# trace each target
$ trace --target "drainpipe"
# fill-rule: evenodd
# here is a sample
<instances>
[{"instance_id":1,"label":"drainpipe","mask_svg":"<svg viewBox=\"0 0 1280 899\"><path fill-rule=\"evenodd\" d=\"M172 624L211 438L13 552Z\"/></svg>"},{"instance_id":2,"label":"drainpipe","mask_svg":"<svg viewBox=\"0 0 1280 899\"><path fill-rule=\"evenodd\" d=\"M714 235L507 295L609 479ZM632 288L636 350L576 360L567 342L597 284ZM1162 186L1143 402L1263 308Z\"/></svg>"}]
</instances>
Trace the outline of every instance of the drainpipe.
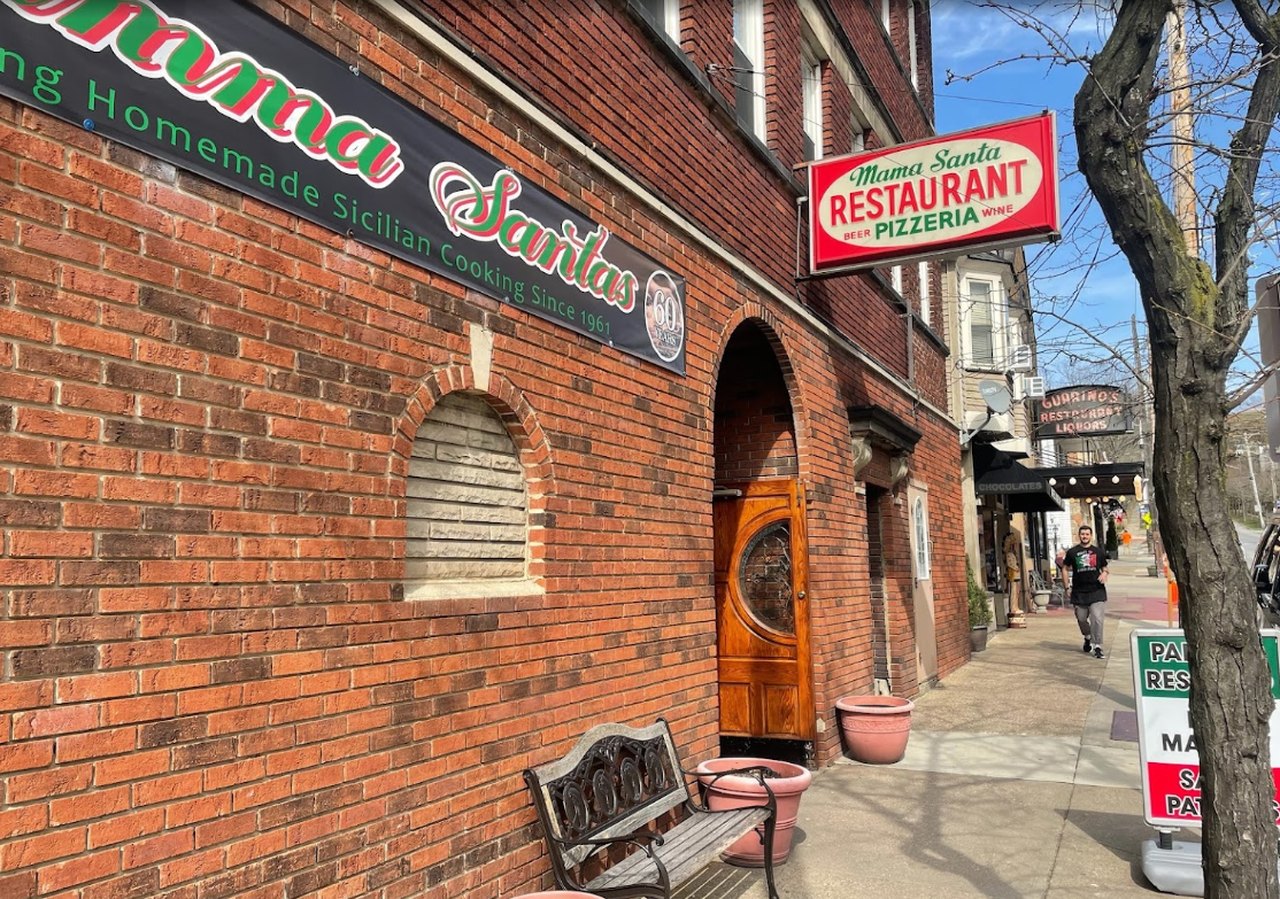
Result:
<instances>
[{"instance_id":1,"label":"drainpipe","mask_svg":"<svg viewBox=\"0 0 1280 899\"><path fill-rule=\"evenodd\" d=\"M905 310L903 317L905 325L906 342L907 382L915 388L914 363L914 314L904 297Z\"/></svg>"}]
</instances>

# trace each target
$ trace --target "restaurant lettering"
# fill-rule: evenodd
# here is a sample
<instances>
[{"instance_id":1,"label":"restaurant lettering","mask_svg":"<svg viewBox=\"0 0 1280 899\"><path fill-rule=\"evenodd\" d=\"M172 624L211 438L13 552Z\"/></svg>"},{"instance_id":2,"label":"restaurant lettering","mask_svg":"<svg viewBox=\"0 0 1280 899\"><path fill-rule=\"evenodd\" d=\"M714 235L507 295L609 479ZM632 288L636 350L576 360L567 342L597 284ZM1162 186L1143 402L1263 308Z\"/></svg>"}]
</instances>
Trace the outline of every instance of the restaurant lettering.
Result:
<instances>
[{"instance_id":1,"label":"restaurant lettering","mask_svg":"<svg viewBox=\"0 0 1280 899\"><path fill-rule=\"evenodd\" d=\"M1041 438L1086 436L1115 433L1124 433L1130 430L1130 405L1123 391L1116 387L1088 385L1061 389L1049 392L1033 406L1036 437Z\"/></svg>"},{"instance_id":2,"label":"restaurant lettering","mask_svg":"<svg viewBox=\"0 0 1280 899\"><path fill-rule=\"evenodd\" d=\"M983 142L976 151L958 155L945 148L937 152L929 171L934 175L924 177L924 163L883 170L877 163L870 163L855 170L850 176L855 188L845 193L838 190L828 195L830 220L833 226L853 226L874 221L874 238L910 236L980 223L979 208L987 217L1008 212L997 207L982 207L986 201L999 202L1024 195L1023 172L1029 162L1026 158L1000 163L1002 148ZM855 228L844 232L843 240L850 241L867 235ZM963 174L949 169L988 161L993 163L980 168L972 167Z\"/></svg>"},{"instance_id":3,"label":"restaurant lettering","mask_svg":"<svg viewBox=\"0 0 1280 899\"><path fill-rule=\"evenodd\" d=\"M294 86L283 75L258 64L252 57L235 52L223 53L199 28L181 19L169 18L144 3L109 0L13 0L13 10L29 21L47 24L67 39L98 53L109 47L120 61L144 77L164 80L189 99L206 103L218 112L238 122L252 121L275 141L292 143L314 158L327 160L340 170L379 188L390 185L404 168L399 144L358 117L338 115L323 98Z\"/></svg>"}]
</instances>

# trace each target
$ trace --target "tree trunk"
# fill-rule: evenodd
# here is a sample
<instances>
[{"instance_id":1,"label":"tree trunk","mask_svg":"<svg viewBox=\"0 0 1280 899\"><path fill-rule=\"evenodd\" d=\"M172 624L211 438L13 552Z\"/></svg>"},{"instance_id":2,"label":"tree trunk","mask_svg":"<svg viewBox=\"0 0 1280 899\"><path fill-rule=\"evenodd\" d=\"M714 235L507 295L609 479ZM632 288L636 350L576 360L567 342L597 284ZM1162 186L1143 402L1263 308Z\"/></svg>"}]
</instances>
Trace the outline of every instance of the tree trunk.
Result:
<instances>
[{"instance_id":1,"label":"tree trunk","mask_svg":"<svg viewBox=\"0 0 1280 899\"><path fill-rule=\"evenodd\" d=\"M1191 676L1190 718L1201 760L1204 874L1207 897L1277 898L1277 833L1267 725L1273 708L1270 673L1257 632L1254 592L1228 510L1225 471L1226 374L1236 355L1244 280L1235 267L1225 272L1220 287L1203 261L1189 251L1179 225L1146 167L1156 65L1164 22L1172 0L1130 0L1123 4L1103 51L1095 57L1076 100L1075 121L1081 169L1139 283L1151 340L1152 382L1156 420L1152 477L1166 551L1180 586ZM1257 152L1233 159L1217 222L1218 266L1242 252L1253 210ZM1277 113L1269 93L1280 66L1268 66L1258 75L1249 117L1268 129ZM1238 137L1246 146L1256 146L1257 138L1243 131Z\"/></svg>"},{"instance_id":2,"label":"tree trunk","mask_svg":"<svg viewBox=\"0 0 1280 899\"><path fill-rule=\"evenodd\" d=\"M1269 670L1258 639L1253 591L1228 507L1225 474L1223 378L1212 372L1213 389L1188 395L1176 371L1189 368L1160 358L1152 371L1156 397L1155 486L1167 551L1178 580L1191 667L1191 720L1201 761L1204 865L1207 897L1277 897L1275 811L1273 807L1274 788L1270 768L1268 723L1273 705ZM1195 356L1194 350L1184 350L1176 356Z\"/></svg>"}]
</instances>

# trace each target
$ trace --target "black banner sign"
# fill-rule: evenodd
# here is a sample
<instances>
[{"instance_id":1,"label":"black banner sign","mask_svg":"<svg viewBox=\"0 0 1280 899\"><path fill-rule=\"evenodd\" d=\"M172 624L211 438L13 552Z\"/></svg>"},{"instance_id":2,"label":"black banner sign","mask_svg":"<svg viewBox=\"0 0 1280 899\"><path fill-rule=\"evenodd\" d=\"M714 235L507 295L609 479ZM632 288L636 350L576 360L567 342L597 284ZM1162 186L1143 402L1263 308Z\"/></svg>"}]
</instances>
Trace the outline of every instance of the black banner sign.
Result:
<instances>
[{"instance_id":1,"label":"black banner sign","mask_svg":"<svg viewBox=\"0 0 1280 899\"><path fill-rule=\"evenodd\" d=\"M1132 430L1131 405L1123 390L1116 387L1096 385L1084 385L1045 392L1045 396L1034 404L1034 427L1036 439L1088 437L1109 434L1127 433Z\"/></svg>"},{"instance_id":2,"label":"black banner sign","mask_svg":"<svg viewBox=\"0 0 1280 899\"><path fill-rule=\"evenodd\" d=\"M684 281L460 137L273 20L241 4L200 0L0 0L0 93L109 137L465 284L469 287L680 374L685 370Z\"/></svg>"}]
</instances>

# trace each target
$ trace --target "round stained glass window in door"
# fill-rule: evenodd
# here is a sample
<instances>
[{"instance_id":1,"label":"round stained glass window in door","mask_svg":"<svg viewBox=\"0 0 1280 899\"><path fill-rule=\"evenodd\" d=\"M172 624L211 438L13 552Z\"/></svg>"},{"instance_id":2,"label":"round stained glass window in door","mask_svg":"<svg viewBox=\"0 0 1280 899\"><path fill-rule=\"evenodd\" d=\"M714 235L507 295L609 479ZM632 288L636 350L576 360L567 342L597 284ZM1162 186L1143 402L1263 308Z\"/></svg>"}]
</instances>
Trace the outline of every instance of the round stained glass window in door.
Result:
<instances>
[{"instance_id":1,"label":"round stained glass window in door","mask_svg":"<svg viewBox=\"0 0 1280 899\"><path fill-rule=\"evenodd\" d=\"M750 538L741 556L737 574L739 593L749 613L765 626L782 633L795 634L795 618L792 597L792 560L789 522L781 521L765 525Z\"/></svg>"}]
</instances>

